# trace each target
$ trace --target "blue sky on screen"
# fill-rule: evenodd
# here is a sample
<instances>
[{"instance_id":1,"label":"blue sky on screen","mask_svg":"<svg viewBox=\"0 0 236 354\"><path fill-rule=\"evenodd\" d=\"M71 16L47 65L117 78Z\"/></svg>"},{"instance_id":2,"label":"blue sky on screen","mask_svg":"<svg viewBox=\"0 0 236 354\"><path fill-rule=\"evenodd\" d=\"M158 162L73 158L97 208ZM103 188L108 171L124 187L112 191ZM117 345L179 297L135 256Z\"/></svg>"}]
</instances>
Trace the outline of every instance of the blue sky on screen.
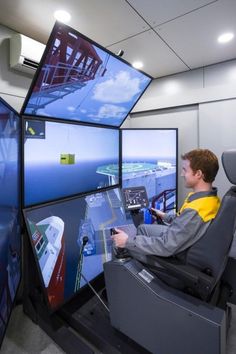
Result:
<instances>
[{"instance_id":1,"label":"blue sky on screen","mask_svg":"<svg viewBox=\"0 0 236 354\"><path fill-rule=\"evenodd\" d=\"M55 122L46 122L45 135L47 139L27 139L25 143L25 159L29 162L40 162L44 163L57 160L61 154L65 153L76 154L76 160L80 160L113 159L118 159L118 136L119 132L116 130L103 128L91 127Z\"/></svg>"},{"instance_id":2,"label":"blue sky on screen","mask_svg":"<svg viewBox=\"0 0 236 354\"><path fill-rule=\"evenodd\" d=\"M52 92L49 85L40 98L40 92L34 91L29 100L29 103L38 105L34 112L31 105L26 106L26 113L59 118L64 118L79 121L116 126L121 124L152 79L135 69L117 57L112 55L108 52L89 42L89 45L93 47L99 57L102 61L102 63L97 71L94 79L86 81L81 80L81 86L74 91L52 102L47 101L46 95L49 88L49 99ZM71 47L67 46L68 58L71 54ZM50 58L53 46L52 45L46 58ZM73 33L73 37L77 36L80 41L80 36ZM57 47L58 40L54 40ZM71 84L65 84L69 87ZM39 75L38 81L41 79ZM64 84L61 86L63 90ZM77 78L77 83L80 81Z\"/></svg>"}]
</instances>

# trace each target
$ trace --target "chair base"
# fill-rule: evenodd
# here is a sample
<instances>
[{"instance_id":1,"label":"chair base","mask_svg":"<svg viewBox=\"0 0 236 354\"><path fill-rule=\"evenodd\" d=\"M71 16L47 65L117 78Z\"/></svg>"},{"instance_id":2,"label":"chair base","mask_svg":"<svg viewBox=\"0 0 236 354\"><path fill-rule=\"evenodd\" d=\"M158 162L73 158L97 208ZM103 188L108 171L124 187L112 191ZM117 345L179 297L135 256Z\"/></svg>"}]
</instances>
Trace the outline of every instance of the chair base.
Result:
<instances>
[{"instance_id":1,"label":"chair base","mask_svg":"<svg viewBox=\"0 0 236 354\"><path fill-rule=\"evenodd\" d=\"M180 291L169 287L160 280L137 260L132 259L130 260L116 260L109 262L104 265L105 277L112 326L122 332L152 353L157 354L175 353L178 354L225 354L226 350L226 336L227 322L226 320L227 312L219 308L213 306Z\"/></svg>"}]
</instances>

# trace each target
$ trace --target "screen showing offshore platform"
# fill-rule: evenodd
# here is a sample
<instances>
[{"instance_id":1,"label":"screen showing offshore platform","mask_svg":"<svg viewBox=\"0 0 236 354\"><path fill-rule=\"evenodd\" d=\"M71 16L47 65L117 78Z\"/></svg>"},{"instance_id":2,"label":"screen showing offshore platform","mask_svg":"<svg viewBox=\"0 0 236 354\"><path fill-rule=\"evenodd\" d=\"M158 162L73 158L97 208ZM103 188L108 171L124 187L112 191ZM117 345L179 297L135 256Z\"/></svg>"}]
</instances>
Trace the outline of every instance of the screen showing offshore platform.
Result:
<instances>
[{"instance_id":1,"label":"screen showing offshore platform","mask_svg":"<svg viewBox=\"0 0 236 354\"><path fill-rule=\"evenodd\" d=\"M18 115L5 101L0 98L0 347L2 342L6 328L13 306L21 275L21 240L19 198L20 193L19 191L20 185L19 181L20 177L20 160L19 156L20 146L20 119Z\"/></svg>"},{"instance_id":2,"label":"screen showing offshore platform","mask_svg":"<svg viewBox=\"0 0 236 354\"><path fill-rule=\"evenodd\" d=\"M30 119L24 119L24 184L25 206L33 205L57 199L100 189L119 184L119 131L113 128L97 127L81 125L55 121L50 121Z\"/></svg>"},{"instance_id":3,"label":"screen showing offshore platform","mask_svg":"<svg viewBox=\"0 0 236 354\"><path fill-rule=\"evenodd\" d=\"M26 100L22 113L32 115L43 116L66 119L95 124L110 125L110 126L119 127L143 93L151 81L151 77L136 69L120 58L79 33L73 29L57 22L53 30L49 41L46 47L44 55Z\"/></svg>"},{"instance_id":4,"label":"screen showing offshore platform","mask_svg":"<svg viewBox=\"0 0 236 354\"><path fill-rule=\"evenodd\" d=\"M122 188L127 188L144 186L146 190L150 205L155 208L165 211L176 209L176 191L177 179L176 175L177 163L177 129L122 129Z\"/></svg>"},{"instance_id":5,"label":"screen showing offshore platform","mask_svg":"<svg viewBox=\"0 0 236 354\"><path fill-rule=\"evenodd\" d=\"M71 298L90 281L97 277L103 270L103 263L111 260L112 248L111 236L110 229L116 227L133 225L131 217L125 211L119 189L115 188L110 190L89 195L78 198L29 209L25 209L24 214L30 239L45 291L49 306L53 311Z\"/></svg>"}]
</instances>

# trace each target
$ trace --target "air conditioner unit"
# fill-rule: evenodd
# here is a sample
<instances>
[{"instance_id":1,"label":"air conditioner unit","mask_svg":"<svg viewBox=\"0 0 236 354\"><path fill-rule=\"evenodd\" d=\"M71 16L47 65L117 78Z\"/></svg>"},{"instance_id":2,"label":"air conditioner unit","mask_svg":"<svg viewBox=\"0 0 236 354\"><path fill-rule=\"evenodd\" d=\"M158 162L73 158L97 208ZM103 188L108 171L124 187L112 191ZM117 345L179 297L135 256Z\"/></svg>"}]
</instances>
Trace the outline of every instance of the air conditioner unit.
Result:
<instances>
[{"instance_id":1,"label":"air conditioner unit","mask_svg":"<svg viewBox=\"0 0 236 354\"><path fill-rule=\"evenodd\" d=\"M38 66L45 48L45 45L19 33L15 33L10 39L10 67L23 72L34 75L35 72Z\"/></svg>"}]
</instances>

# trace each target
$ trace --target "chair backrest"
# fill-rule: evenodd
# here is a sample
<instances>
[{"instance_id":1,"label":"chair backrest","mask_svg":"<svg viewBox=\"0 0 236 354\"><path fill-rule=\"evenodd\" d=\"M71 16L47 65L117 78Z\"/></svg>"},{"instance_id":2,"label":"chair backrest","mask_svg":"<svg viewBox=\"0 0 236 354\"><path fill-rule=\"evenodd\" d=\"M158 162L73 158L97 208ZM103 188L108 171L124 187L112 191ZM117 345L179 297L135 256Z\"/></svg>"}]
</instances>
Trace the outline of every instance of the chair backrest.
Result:
<instances>
[{"instance_id":1,"label":"chair backrest","mask_svg":"<svg viewBox=\"0 0 236 354\"><path fill-rule=\"evenodd\" d=\"M232 186L222 199L221 205L216 217L211 223L203 237L188 249L185 253L185 263L191 265L202 271L208 271L215 280L217 282L225 269L231 244L234 236L236 216L236 186ZM228 150L222 154L222 163L227 177L232 184L236 184L236 150Z\"/></svg>"}]
</instances>

